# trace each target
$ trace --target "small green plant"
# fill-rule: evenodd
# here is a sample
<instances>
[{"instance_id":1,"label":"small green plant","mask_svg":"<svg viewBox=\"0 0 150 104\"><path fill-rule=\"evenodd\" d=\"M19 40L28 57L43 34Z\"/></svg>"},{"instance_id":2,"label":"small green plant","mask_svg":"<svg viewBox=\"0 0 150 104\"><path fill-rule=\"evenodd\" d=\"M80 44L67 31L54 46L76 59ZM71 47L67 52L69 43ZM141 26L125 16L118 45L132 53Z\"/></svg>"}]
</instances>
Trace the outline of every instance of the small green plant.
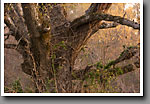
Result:
<instances>
[{"instance_id":1,"label":"small green plant","mask_svg":"<svg viewBox=\"0 0 150 104\"><path fill-rule=\"evenodd\" d=\"M121 46L125 49L126 47L126 45Z\"/></svg>"},{"instance_id":2,"label":"small green plant","mask_svg":"<svg viewBox=\"0 0 150 104\"><path fill-rule=\"evenodd\" d=\"M7 93L11 92L10 91L10 89L9 88L5 86L4 88L4 92Z\"/></svg>"},{"instance_id":3,"label":"small green plant","mask_svg":"<svg viewBox=\"0 0 150 104\"><path fill-rule=\"evenodd\" d=\"M57 49L61 47L66 50L66 45L64 41L59 42L58 44L54 45L54 49Z\"/></svg>"},{"instance_id":4,"label":"small green plant","mask_svg":"<svg viewBox=\"0 0 150 104\"><path fill-rule=\"evenodd\" d=\"M135 48L133 47L135 46L131 46L127 47L127 49Z\"/></svg>"},{"instance_id":5,"label":"small green plant","mask_svg":"<svg viewBox=\"0 0 150 104\"><path fill-rule=\"evenodd\" d=\"M82 46L81 51L85 52L85 48L83 47Z\"/></svg>"},{"instance_id":6,"label":"small green plant","mask_svg":"<svg viewBox=\"0 0 150 104\"><path fill-rule=\"evenodd\" d=\"M116 62L114 60L110 61L105 67L104 65L104 69L108 69Z\"/></svg>"},{"instance_id":7,"label":"small green plant","mask_svg":"<svg viewBox=\"0 0 150 104\"><path fill-rule=\"evenodd\" d=\"M56 73L55 62L56 56L54 52L51 57L52 61L52 67L54 80L55 87L54 91L55 90L54 92L59 92L57 90L57 86Z\"/></svg>"},{"instance_id":8,"label":"small green plant","mask_svg":"<svg viewBox=\"0 0 150 104\"><path fill-rule=\"evenodd\" d=\"M103 68L103 64L102 66L101 62L97 62L96 67L98 69L99 69Z\"/></svg>"},{"instance_id":9,"label":"small green plant","mask_svg":"<svg viewBox=\"0 0 150 104\"><path fill-rule=\"evenodd\" d=\"M115 68L116 72L117 70L116 74L119 75L123 74L123 72L121 68Z\"/></svg>"},{"instance_id":10,"label":"small green plant","mask_svg":"<svg viewBox=\"0 0 150 104\"><path fill-rule=\"evenodd\" d=\"M121 51L120 57L125 53L126 53L132 48L134 48L134 46L130 46L123 49L125 50L122 52Z\"/></svg>"},{"instance_id":11,"label":"small green plant","mask_svg":"<svg viewBox=\"0 0 150 104\"><path fill-rule=\"evenodd\" d=\"M17 80L12 83L12 90L13 90L17 93L23 93L23 91L20 81L20 79Z\"/></svg>"}]
</instances>

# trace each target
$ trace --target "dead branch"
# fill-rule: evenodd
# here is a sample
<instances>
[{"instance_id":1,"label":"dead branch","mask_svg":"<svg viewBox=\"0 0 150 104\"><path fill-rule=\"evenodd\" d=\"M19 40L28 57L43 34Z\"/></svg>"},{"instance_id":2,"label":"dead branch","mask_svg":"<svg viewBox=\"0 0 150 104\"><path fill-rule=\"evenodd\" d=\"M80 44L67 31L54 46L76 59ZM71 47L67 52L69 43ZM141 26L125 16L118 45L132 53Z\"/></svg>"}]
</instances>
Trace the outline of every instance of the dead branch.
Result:
<instances>
[{"instance_id":1,"label":"dead branch","mask_svg":"<svg viewBox=\"0 0 150 104\"><path fill-rule=\"evenodd\" d=\"M92 35L98 31L99 29L103 29L114 28L118 26L118 23L114 22L112 23L108 23L104 22L100 24L92 29L92 31L91 35Z\"/></svg>"},{"instance_id":2,"label":"dead branch","mask_svg":"<svg viewBox=\"0 0 150 104\"><path fill-rule=\"evenodd\" d=\"M85 12L87 14L99 12L99 13L102 12L100 13L104 12L103 13L107 11L110 7L112 4L113 3L92 3L90 6Z\"/></svg>"},{"instance_id":3,"label":"dead branch","mask_svg":"<svg viewBox=\"0 0 150 104\"><path fill-rule=\"evenodd\" d=\"M103 22L100 26L97 27L100 29L102 29L113 28L119 25L118 24L118 23L113 22L115 23L107 23Z\"/></svg>"},{"instance_id":4,"label":"dead branch","mask_svg":"<svg viewBox=\"0 0 150 104\"><path fill-rule=\"evenodd\" d=\"M12 4L14 8L14 10L15 10L17 14L22 20L23 22L23 13L21 8L21 4L19 3L14 3Z\"/></svg>"},{"instance_id":5,"label":"dead branch","mask_svg":"<svg viewBox=\"0 0 150 104\"><path fill-rule=\"evenodd\" d=\"M10 16L6 13L5 14L4 21L6 25L7 25L11 32L12 30L13 34L11 35L15 35L14 36L18 34L16 34L17 28L17 26L16 28Z\"/></svg>"},{"instance_id":6,"label":"dead branch","mask_svg":"<svg viewBox=\"0 0 150 104\"><path fill-rule=\"evenodd\" d=\"M22 36L27 38L28 37L27 33L28 35L28 32L25 24L24 23L23 19L18 15L14 8L12 4L10 4L10 10L6 10L4 16L5 14L4 21L6 25L7 25L11 32L12 31L13 32L13 36L15 36L15 39L18 41Z\"/></svg>"},{"instance_id":7,"label":"dead branch","mask_svg":"<svg viewBox=\"0 0 150 104\"><path fill-rule=\"evenodd\" d=\"M71 26L73 29L78 28L78 27L88 23L89 24L94 21L98 20L99 21L103 20L108 21L112 21L118 23L122 25L125 25L133 28L136 29L140 30L140 24L139 24L136 22L130 20L126 18L124 18L120 16L115 16L108 14L99 13L96 13L92 14L84 15L74 20L71 24Z\"/></svg>"}]
</instances>

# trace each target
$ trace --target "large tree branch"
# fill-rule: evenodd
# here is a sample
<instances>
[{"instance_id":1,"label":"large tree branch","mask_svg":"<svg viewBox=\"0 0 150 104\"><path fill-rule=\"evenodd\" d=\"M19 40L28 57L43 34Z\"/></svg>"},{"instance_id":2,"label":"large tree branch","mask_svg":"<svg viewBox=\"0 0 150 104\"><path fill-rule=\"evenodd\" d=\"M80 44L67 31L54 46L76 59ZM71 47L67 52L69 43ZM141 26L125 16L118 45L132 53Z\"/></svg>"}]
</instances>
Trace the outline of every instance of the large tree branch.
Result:
<instances>
[{"instance_id":1,"label":"large tree branch","mask_svg":"<svg viewBox=\"0 0 150 104\"><path fill-rule=\"evenodd\" d=\"M113 28L119 25L117 24L119 23L112 22L114 23L109 23L103 22L98 26L96 26L100 29L102 29Z\"/></svg>"},{"instance_id":2,"label":"large tree branch","mask_svg":"<svg viewBox=\"0 0 150 104\"><path fill-rule=\"evenodd\" d=\"M107 11L109 9L112 4L113 3L92 3L89 8L85 11L86 14L97 13L95 12L103 13Z\"/></svg>"},{"instance_id":3,"label":"large tree branch","mask_svg":"<svg viewBox=\"0 0 150 104\"><path fill-rule=\"evenodd\" d=\"M129 19L118 16L114 16L109 14L97 13L92 14L84 15L74 20L71 24L71 26L73 29L78 28L78 27L88 23L90 23L97 20L99 21L103 20L108 21L112 21L118 23L122 25L125 25L133 28L136 29L140 30L140 24L139 24L136 22L129 20Z\"/></svg>"},{"instance_id":4,"label":"large tree branch","mask_svg":"<svg viewBox=\"0 0 150 104\"><path fill-rule=\"evenodd\" d=\"M14 29L10 31L16 31L13 33L18 33L14 35L17 37L15 37L17 41L18 40L23 36L25 37L26 36L27 37L28 32L23 20L18 14L15 10L12 4L9 4L9 8L8 6L9 10L6 9L5 12L5 18L4 19L7 26L11 29L11 28ZM6 6L5 8L7 8Z\"/></svg>"},{"instance_id":5,"label":"large tree branch","mask_svg":"<svg viewBox=\"0 0 150 104\"><path fill-rule=\"evenodd\" d=\"M14 9L18 15L22 20L23 22L23 13L21 5L21 3L14 3L12 4L14 8Z\"/></svg>"},{"instance_id":6,"label":"large tree branch","mask_svg":"<svg viewBox=\"0 0 150 104\"><path fill-rule=\"evenodd\" d=\"M23 19L21 18L20 17L15 10L13 6L15 5L12 4L5 4L4 19L5 24L8 26L10 32L11 30L12 34L11 35L15 37L15 38L18 42L18 45L24 46L23 47L27 45L27 43L26 39L30 38L28 36L28 32L25 24L24 23ZM23 51L21 52L20 50L21 54ZM17 3L16 5L18 5Z\"/></svg>"},{"instance_id":7,"label":"large tree branch","mask_svg":"<svg viewBox=\"0 0 150 104\"><path fill-rule=\"evenodd\" d=\"M6 13L5 14L4 21L6 25L7 25L11 32L12 30L13 34L11 35L16 36L17 34L16 35L17 30L17 26L16 28L10 16ZM18 36L16 37L21 37L19 36Z\"/></svg>"}]
</instances>

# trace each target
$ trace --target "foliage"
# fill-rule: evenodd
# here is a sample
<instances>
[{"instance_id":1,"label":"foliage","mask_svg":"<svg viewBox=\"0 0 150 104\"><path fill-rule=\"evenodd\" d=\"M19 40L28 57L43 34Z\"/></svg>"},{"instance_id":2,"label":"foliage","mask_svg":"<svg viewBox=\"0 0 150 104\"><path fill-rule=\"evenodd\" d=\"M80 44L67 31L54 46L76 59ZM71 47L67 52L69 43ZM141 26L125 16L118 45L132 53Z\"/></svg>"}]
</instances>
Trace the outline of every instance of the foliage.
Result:
<instances>
[{"instance_id":1,"label":"foliage","mask_svg":"<svg viewBox=\"0 0 150 104\"><path fill-rule=\"evenodd\" d=\"M20 81L20 79L17 79L19 80L15 80L11 85L11 88L10 88L6 86L4 88L4 92L11 93L23 93L23 91Z\"/></svg>"},{"instance_id":2,"label":"foliage","mask_svg":"<svg viewBox=\"0 0 150 104\"><path fill-rule=\"evenodd\" d=\"M12 89L17 93L23 93L23 90L20 82L20 78L19 80L16 80L12 85Z\"/></svg>"},{"instance_id":3,"label":"foliage","mask_svg":"<svg viewBox=\"0 0 150 104\"><path fill-rule=\"evenodd\" d=\"M109 62L104 68L104 69L108 69L113 65L115 61L113 60Z\"/></svg>"},{"instance_id":4,"label":"foliage","mask_svg":"<svg viewBox=\"0 0 150 104\"><path fill-rule=\"evenodd\" d=\"M97 62L96 67L98 69L99 69L103 68L103 64L102 66L101 62Z\"/></svg>"}]
</instances>

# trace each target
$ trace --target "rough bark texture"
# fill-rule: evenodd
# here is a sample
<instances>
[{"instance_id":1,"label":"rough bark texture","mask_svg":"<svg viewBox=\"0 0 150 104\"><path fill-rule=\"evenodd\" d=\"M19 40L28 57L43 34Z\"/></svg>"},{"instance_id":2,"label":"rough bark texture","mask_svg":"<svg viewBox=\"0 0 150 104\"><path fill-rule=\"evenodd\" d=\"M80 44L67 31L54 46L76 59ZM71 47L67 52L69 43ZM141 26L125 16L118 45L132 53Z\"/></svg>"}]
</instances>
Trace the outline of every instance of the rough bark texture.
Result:
<instances>
[{"instance_id":1,"label":"rough bark texture","mask_svg":"<svg viewBox=\"0 0 150 104\"><path fill-rule=\"evenodd\" d=\"M32 76L33 79L37 88L37 92L46 92L47 90L51 91L51 89L46 89L46 85L49 80L53 78L55 83L51 86L55 87L55 92L62 93L66 93L73 92L72 87L72 72L75 60L81 49L86 43L89 38L96 32L100 29L116 27L119 24L126 25L134 28L135 29L140 29L140 25L134 22L124 18L118 16L114 16L107 14L105 14L111 5L110 3L106 3L92 4L86 12L86 14L78 18L73 21L68 21L66 18L66 13L64 8L59 4L43 4L46 8L44 11L36 8L39 8L36 6L44 6L40 4L24 4L5 4L5 23L9 28L13 32L14 36L18 42L16 50L23 55L24 61L22 64L22 70L26 73ZM105 23L101 23L102 20L115 22L110 24ZM12 47L13 46L7 45L7 47ZM38 15L42 12L42 16ZM11 10L6 9L9 7ZM44 12L47 15L43 15Z\"/></svg>"}]
</instances>

